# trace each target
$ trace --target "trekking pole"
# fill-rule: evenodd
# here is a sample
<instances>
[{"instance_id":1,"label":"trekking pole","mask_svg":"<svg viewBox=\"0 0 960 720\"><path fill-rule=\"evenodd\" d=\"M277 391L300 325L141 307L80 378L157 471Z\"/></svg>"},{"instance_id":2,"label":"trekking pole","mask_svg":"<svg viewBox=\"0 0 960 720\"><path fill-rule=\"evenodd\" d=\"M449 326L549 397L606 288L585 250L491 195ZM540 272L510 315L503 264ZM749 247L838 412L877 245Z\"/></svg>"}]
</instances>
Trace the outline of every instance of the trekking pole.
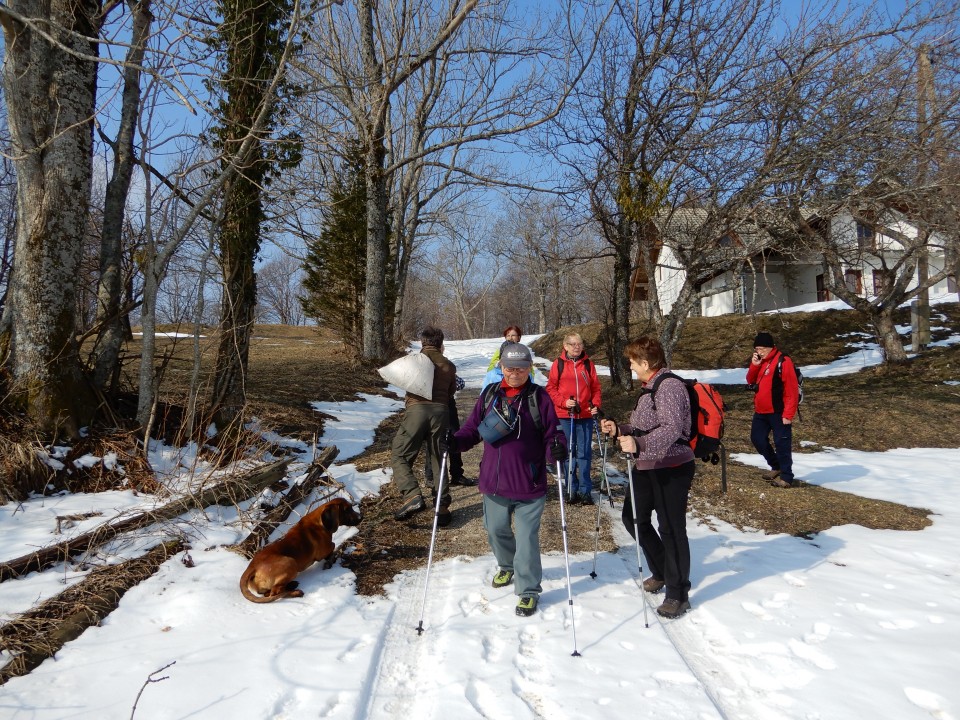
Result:
<instances>
[{"instance_id":1,"label":"trekking pole","mask_svg":"<svg viewBox=\"0 0 960 720\"><path fill-rule=\"evenodd\" d=\"M607 476L606 469L607 435L600 432L600 422L595 422L595 430L597 437L598 445L601 450L602 458L602 467L601 490L605 485L608 498L611 507L615 507L612 497L611 487ZM601 421L607 418L601 409L597 407L597 420Z\"/></svg>"},{"instance_id":2,"label":"trekking pole","mask_svg":"<svg viewBox=\"0 0 960 720\"><path fill-rule=\"evenodd\" d=\"M575 408L569 408L570 418L570 427L569 444L570 446L567 459L567 486L569 498L572 502L574 495L572 477L572 473L573 463L572 458L574 455L576 448L575 425L575 418L574 414ZM574 395L569 398L574 400Z\"/></svg>"},{"instance_id":3,"label":"trekking pole","mask_svg":"<svg viewBox=\"0 0 960 720\"><path fill-rule=\"evenodd\" d=\"M435 540L437 531L439 511L441 498L443 494L444 480L444 476L449 455L449 449L445 450L442 458L438 483L438 488L436 492L435 512L428 555L428 561L424 584L419 623L416 629L419 637L423 632L423 620L429 580L434 549Z\"/></svg>"},{"instance_id":4,"label":"trekking pole","mask_svg":"<svg viewBox=\"0 0 960 720\"><path fill-rule=\"evenodd\" d=\"M639 534L633 478L633 455L626 454L627 464L628 480L630 487L631 505L633 517L634 533L642 600L643 604L643 611L645 628L649 628L647 613L647 601L642 586L643 580L642 559L639 538Z\"/></svg>"},{"instance_id":5,"label":"trekking pole","mask_svg":"<svg viewBox=\"0 0 960 720\"><path fill-rule=\"evenodd\" d=\"M572 656L577 657L581 656L577 648L575 622L570 574L567 537L567 528L565 518L563 491L561 476L562 474L560 462L561 461L557 460L557 477L560 505L562 535L566 573L568 600L574 644L574 649ZM560 442L555 438L554 442L555 446Z\"/></svg>"},{"instance_id":6,"label":"trekking pole","mask_svg":"<svg viewBox=\"0 0 960 720\"><path fill-rule=\"evenodd\" d=\"M593 568L590 574L591 578L596 579L597 575L596 571L600 532L601 526L600 522L601 518L602 502L602 498L597 504L597 512L595 530L595 544L593 562ZM600 440L599 423L594 423L598 441L603 453L603 465L602 463L603 478L606 479L605 462L605 455L606 449L604 444ZM609 484L607 484L608 498L609 496ZM600 417L600 413L598 408L598 417ZM601 491L603 486L603 482L601 482Z\"/></svg>"}]
</instances>

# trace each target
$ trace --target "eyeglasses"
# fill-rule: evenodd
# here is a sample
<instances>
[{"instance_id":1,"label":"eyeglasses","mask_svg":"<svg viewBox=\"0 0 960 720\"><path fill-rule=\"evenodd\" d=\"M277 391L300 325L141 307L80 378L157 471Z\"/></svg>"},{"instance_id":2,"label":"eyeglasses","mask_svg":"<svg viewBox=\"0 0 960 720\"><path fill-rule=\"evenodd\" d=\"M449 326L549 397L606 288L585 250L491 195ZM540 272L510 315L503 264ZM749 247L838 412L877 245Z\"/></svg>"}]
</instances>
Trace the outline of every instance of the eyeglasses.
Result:
<instances>
[{"instance_id":1,"label":"eyeglasses","mask_svg":"<svg viewBox=\"0 0 960 720\"><path fill-rule=\"evenodd\" d=\"M515 368L508 367L504 367L503 370L506 373L514 373L529 372L531 368L527 367Z\"/></svg>"},{"instance_id":2,"label":"eyeglasses","mask_svg":"<svg viewBox=\"0 0 960 720\"><path fill-rule=\"evenodd\" d=\"M565 343L565 346L570 347L583 347L583 343Z\"/></svg>"}]
</instances>

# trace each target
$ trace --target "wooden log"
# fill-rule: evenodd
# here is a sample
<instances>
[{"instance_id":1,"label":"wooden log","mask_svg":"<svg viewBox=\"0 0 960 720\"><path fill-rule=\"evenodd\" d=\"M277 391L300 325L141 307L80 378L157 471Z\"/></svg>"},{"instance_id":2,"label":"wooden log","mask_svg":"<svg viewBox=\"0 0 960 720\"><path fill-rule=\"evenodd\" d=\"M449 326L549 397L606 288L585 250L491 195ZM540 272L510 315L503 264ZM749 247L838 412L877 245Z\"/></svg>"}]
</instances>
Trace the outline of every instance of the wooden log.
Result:
<instances>
[{"instance_id":1,"label":"wooden log","mask_svg":"<svg viewBox=\"0 0 960 720\"><path fill-rule=\"evenodd\" d=\"M318 457L312 462L305 479L290 489L279 504L264 517L244 540L227 548L249 559L255 554L279 525L286 520L295 507L301 504L324 478L328 468L339 452L335 445L324 449ZM331 489L330 496L342 489L342 485L338 483Z\"/></svg>"},{"instance_id":2,"label":"wooden log","mask_svg":"<svg viewBox=\"0 0 960 720\"><path fill-rule=\"evenodd\" d=\"M51 566L96 547L124 533L177 517L190 510L228 502L238 502L251 496L284 477L291 460L285 459L255 469L238 477L227 478L195 495L182 496L160 508L144 512L118 522L103 524L91 531L54 545L48 546L9 561L0 563L0 582Z\"/></svg>"},{"instance_id":3,"label":"wooden log","mask_svg":"<svg viewBox=\"0 0 960 720\"><path fill-rule=\"evenodd\" d=\"M171 540L154 547L143 556L114 565L96 569L80 582L0 627L0 647L14 656L0 671L0 686L12 678L26 675L59 650L68 642L78 637L89 627L97 624L118 606L121 599L128 590L153 575L166 560L185 549L181 540Z\"/></svg>"}]
</instances>

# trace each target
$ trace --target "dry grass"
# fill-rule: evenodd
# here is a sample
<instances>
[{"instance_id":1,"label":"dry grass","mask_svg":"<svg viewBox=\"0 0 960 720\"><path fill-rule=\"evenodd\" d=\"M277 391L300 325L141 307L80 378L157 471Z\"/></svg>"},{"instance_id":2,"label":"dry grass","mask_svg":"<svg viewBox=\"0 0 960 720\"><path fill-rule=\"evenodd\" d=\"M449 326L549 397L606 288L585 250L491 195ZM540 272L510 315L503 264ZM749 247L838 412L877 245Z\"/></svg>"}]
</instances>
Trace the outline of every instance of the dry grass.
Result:
<instances>
[{"instance_id":1,"label":"dry grass","mask_svg":"<svg viewBox=\"0 0 960 720\"><path fill-rule=\"evenodd\" d=\"M903 368L872 368L853 375L818 380L808 379L801 420L795 427L795 440L816 443L803 453L829 446L878 451L899 447L960 447L960 389L944 382L960 380L960 346L932 349ZM375 369L357 362L340 343L318 329L258 325L250 351L249 411L271 430L308 441L322 425L324 419L309 406L312 401L350 400L359 392L382 394L384 386ZM756 469L728 463L728 493L720 493L719 467L699 464L690 502L692 513L708 524L715 517L739 527L808 537L836 525L852 523L867 527L916 530L929 525L928 510L871 500L810 485L790 490L774 489L761 480ZM674 356L674 365L687 368L745 367L752 340L758 330L772 331L779 344L801 364L825 363L855 350L847 345L870 333L851 311L824 313L690 319ZM379 497L365 500L355 551L343 561L357 572L360 593L379 593L397 572L422 565L426 559L433 517L428 511L402 523L392 519L398 501L391 483ZM488 553L476 488L453 488L453 523L438 532L436 558ZM168 356L164 391L172 422L186 394L192 363L191 340L160 340ZM748 440L753 397L741 386L719 386L728 407L725 443L730 452L753 452ZM594 550L595 507L568 507L569 546L573 552ZM389 448L398 418L385 420L373 445L356 462L361 471L389 466ZM553 490L544 518L542 538L545 551L562 551L558 504ZM935 306L933 324L935 339L960 330L960 310L957 305ZM604 407L609 416L625 417L635 402L635 395L604 388ZM598 341L599 325L578 327L597 363L608 363ZM563 336L556 332L541 339L534 347L540 356L556 356ZM480 453L479 447L464 456L467 475L476 477ZM208 369L215 351L213 338L203 339L203 366ZM462 393L458 399L462 417L471 408L477 394ZM614 546L605 517L599 549L609 550ZM128 349L128 356L139 352L135 342ZM129 364L128 376L135 377L135 363Z\"/></svg>"}]
</instances>

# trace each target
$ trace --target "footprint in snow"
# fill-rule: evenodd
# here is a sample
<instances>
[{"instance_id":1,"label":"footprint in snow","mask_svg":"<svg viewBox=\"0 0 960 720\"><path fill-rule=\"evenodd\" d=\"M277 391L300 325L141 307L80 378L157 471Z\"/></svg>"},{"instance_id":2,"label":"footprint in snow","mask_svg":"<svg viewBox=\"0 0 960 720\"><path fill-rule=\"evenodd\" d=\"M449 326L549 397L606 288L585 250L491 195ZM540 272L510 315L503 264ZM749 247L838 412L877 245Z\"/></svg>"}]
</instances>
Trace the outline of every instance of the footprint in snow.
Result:
<instances>
[{"instance_id":1,"label":"footprint in snow","mask_svg":"<svg viewBox=\"0 0 960 720\"><path fill-rule=\"evenodd\" d=\"M762 620L772 620L773 618L762 606L751 602L744 602L740 604L744 610Z\"/></svg>"},{"instance_id":2,"label":"footprint in snow","mask_svg":"<svg viewBox=\"0 0 960 720\"><path fill-rule=\"evenodd\" d=\"M818 649L813 647L805 642L802 642L795 639L791 639L788 644L791 651L797 657L810 663L823 670L834 670L837 666L833 659Z\"/></svg>"},{"instance_id":3,"label":"footprint in snow","mask_svg":"<svg viewBox=\"0 0 960 720\"><path fill-rule=\"evenodd\" d=\"M458 605L461 613L465 618L479 614L489 614L490 611L488 599L482 593L476 592L471 592L460 599Z\"/></svg>"},{"instance_id":4,"label":"footprint in snow","mask_svg":"<svg viewBox=\"0 0 960 720\"><path fill-rule=\"evenodd\" d=\"M364 635L359 639L352 642L345 651L344 651L336 658L341 662L349 662L356 658L357 652L370 645L371 639L369 635Z\"/></svg>"},{"instance_id":5,"label":"footprint in snow","mask_svg":"<svg viewBox=\"0 0 960 720\"><path fill-rule=\"evenodd\" d=\"M499 705L497 692L492 689L488 684L474 677L469 679L464 690L464 696L477 712L480 717L487 718L493 718L500 714L498 706Z\"/></svg>"},{"instance_id":6,"label":"footprint in snow","mask_svg":"<svg viewBox=\"0 0 960 720\"><path fill-rule=\"evenodd\" d=\"M833 628L828 623L818 622L813 625L812 630L804 635L803 640L810 645L819 644L828 638Z\"/></svg>"},{"instance_id":7,"label":"footprint in snow","mask_svg":"<svg viewBox=\"0 0 960 720\"><path fill-rule=\"evenodd\" d=\"M901 619L899 620L887 620L879 621L878 624L881 628L888 630L908 630L916 627L917 623L910 620Z\"/></svg>"},{"instance_id":8,"label":"footprint in snow","mask_svg":"<svg viewBox=\"0 0 960 720\"><path fill-rule=\"evenodd\" d=\"M503 650L504 644L503 640L498 636L485 636L482 640L482 646L483 650L482 657L484 661L495 663L500 659Z\"/></svg>"},{"instance_id":9,"label":"footprint in snow","mask_svg":"<svg viewBox=\"0 0 960 720\"><path fill-rule=\"evenodd\" d=\"M790 573L785 573L783 576L784 581L790 585L796 587L805 587L806 583L805 580Z\"/></svg>"},{"instance_id":10,"label":"footprint in snow","mask_svg":"<svg viewBox=\"0 0 960 720\"><path fill-rule=\"evenodd\" d=\"M930 714L930 716L938 720L952 720L953 716L949 712L947 708L948 704L943 697L934 692L912 687L905 687L904 692L908 700L916 706Z\"/></svg>"}]
</instances>

